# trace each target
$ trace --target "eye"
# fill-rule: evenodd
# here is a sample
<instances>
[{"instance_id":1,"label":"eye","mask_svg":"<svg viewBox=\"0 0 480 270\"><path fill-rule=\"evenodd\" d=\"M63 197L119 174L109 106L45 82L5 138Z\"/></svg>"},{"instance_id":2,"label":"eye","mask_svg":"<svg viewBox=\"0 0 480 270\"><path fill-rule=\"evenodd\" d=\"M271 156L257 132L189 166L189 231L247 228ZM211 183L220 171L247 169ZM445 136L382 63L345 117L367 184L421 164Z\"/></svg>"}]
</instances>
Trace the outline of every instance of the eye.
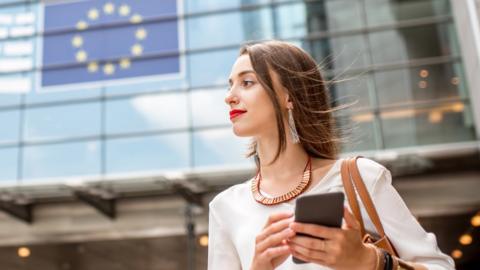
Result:
<instances>
[{"instance_id":1,"label":"eye","mask_svg":"<svg viewBox=\"0 0 480 270\"><path fill-rule=\"evenodd\" d=\"M254 81L249 79L246 79L242 81L242 86L244 87L248 87L252 86L255 82Z\"/></svg>"}]
</instances>

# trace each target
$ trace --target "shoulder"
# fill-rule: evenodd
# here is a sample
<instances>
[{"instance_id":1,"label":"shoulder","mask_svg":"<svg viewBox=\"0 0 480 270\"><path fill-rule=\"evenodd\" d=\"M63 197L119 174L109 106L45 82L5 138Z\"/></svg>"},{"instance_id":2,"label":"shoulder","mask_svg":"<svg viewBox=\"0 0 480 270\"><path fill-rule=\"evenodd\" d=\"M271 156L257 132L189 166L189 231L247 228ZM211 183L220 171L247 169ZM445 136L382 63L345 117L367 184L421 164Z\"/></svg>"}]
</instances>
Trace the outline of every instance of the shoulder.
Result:
<instances>
[{"instance_id":1,"label":"shoulder","mask_svg":"<svg viewBox=\"0 0 480 270\"><path fill-rule=\"evenodd\" d=\"M250 199L251 194L250 191L250 187L251 179L247 181L239 184L237 184L232 186L221 192L214 197L209 204L210 211L219 212L229 211L233 206L241 204L244 201Z\"/></svg>"},{"instance_id":2,"label":"shoulder","mask_svg":"<svg viewBox=\"0 0 480 270\"><path fill-rule=\"evenodd\" d=\"M371 191L380 182L388 185L391 181L391 176L389 171L384 166L377 162L367 158L358 158L357 162L357 166L363 181L367 187Z\"/></svg>"}]
</instances>

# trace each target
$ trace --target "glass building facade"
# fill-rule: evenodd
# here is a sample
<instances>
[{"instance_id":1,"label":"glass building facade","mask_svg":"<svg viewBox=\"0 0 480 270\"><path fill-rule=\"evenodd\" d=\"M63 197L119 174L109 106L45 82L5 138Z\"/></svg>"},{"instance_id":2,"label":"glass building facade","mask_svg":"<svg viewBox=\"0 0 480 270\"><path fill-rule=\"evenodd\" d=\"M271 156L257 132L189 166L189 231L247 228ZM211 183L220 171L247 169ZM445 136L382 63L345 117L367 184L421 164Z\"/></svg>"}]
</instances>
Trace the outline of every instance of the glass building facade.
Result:
<instances>
[{"instance_id":1,"label":"glass building facade","mask_svg":"<svg viewBox=\"0 0 480 270\"><path fill-rule=\"evenodd\" d=\"M26 1L0 0L0 185L13 185L59 181L72 177L94 177L192 170L224 167L249 166L250 162L243 157L249 140L235 138L231 131L227 107L223 101L227 87L227 78L241 44L249 40L280 39L295 43L311 53L322 67L325 77L332 82L330 87L335 105L355 102L347 109L340 111L337 117L351 129L349 143L343 146L343 152L380 150L453 143L477 140L463 64L450 4L447 0L392 1L384 0L314 0L310 1L236 0L179 0L155 13L127 1L78 1L82 6L63 18L52 22L45 16L72 1ZM173 25L176 30L173 35L167 29ZM156 1L140 1L146 5ZM122 35L132 36L131 41ZM179 69L167 70L173 66Z\"/></svg>"}]
</instances>

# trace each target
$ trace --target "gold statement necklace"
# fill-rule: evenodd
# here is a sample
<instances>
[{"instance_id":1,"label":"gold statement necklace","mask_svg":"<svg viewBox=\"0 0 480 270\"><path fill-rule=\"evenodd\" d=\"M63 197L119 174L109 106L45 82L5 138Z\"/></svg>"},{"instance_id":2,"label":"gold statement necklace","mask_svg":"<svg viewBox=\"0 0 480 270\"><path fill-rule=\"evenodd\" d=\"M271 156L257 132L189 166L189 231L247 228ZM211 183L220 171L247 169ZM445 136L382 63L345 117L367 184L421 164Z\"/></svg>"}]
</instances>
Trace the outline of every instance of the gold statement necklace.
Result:
<instances>
[{"instance_id":1,"label":"gold statement necklace","mask_svg":"<svg viewBox=\"0 0 480 270\"><path fill-rule=\"evenodd\" d=\"M259 203L266 205L274 205L289 201L295 198L305 191L309 185L311 181L311 176L312 172L311 167L311 158L309 155L308 160L303 173L303 177L301 182L292 190L282 195L276 197L270 198L263 196L260 191L260 183L262 179L261 173L259 168L258 172L251 185L251 190L255 200Z\"/></svg>"}]
</instances>

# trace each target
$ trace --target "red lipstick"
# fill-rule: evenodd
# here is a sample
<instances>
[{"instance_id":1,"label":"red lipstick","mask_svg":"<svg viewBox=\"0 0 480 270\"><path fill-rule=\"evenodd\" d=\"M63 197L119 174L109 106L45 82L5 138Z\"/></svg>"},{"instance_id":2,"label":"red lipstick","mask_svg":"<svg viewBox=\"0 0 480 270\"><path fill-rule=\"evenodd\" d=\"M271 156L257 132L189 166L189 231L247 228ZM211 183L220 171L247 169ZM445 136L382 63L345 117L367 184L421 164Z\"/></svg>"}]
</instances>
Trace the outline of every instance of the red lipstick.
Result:
<instances>
[{"instance_id":1,"label":"red lipstick","mask_svg":"<svg viewBox=\"0 0 480 270\"><path fill-rule=\"evenodd\" d=\"M230 118L231 120L236 117L246 112L247 111L243 110L233 109L235 110L231 110L230 113Z\"/></svg>"}]
</instances>

